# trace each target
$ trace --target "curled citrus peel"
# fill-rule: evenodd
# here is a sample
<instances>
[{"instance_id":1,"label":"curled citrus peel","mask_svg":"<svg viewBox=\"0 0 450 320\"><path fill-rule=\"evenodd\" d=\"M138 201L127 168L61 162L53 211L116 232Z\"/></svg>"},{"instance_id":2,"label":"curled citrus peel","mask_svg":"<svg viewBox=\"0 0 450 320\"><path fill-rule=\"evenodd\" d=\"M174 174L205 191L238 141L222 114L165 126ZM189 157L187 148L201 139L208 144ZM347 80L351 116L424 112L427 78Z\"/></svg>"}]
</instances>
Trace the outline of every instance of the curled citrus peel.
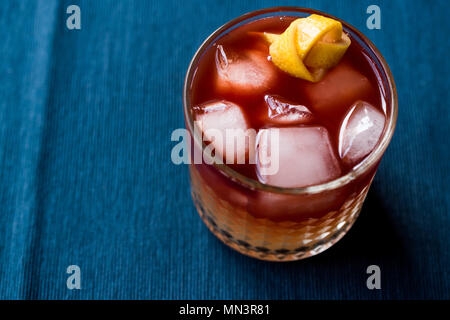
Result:
<instances>
[{"instance_id":1,"label":"curled citrus peel","mask_svg":"<svg viewBox=\"0 0 450 320\"><path fill-rule=\"evenodd\" d=\"M273 62L277 67L295 77L307 80L313 82L319 81L325 74L326 70L338 64L348 48L351 42L349 37L343 32L341 23L333 19L318 15L313 14L308 17L296 19L290 25L282 34L263 33L264 38L270 45L269 51Z\"/></svg>"}]
</instances>

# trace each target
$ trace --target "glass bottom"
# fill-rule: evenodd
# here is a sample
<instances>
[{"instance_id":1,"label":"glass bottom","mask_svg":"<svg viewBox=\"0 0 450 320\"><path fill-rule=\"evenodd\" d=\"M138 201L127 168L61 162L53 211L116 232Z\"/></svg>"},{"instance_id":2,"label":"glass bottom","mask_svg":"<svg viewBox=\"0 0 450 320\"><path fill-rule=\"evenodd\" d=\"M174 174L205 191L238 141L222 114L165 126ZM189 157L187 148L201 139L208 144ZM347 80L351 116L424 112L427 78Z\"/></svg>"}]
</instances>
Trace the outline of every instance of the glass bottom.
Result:
<instances>
[{"instance_id":1,"label":"glass bottom","mask_svg":"<svg viewBox=\"0 0 450 320\"><path fill-rule=\"evenodd\" d=\"M205 183L196 169L190 166L192 198L200 216L212 233L227 245L241 253L258 259L272 261L292 261L299 260L316 255L326 250L342 238L348 231L357 219L370 186L371 180L360 192L352 193L338 210L329 212L319 218L308 218L300 222L288 221L277 222L264 218L256 218L244 209L238 208L219 198L209 186Z\"/></svg>"}]
</instances>

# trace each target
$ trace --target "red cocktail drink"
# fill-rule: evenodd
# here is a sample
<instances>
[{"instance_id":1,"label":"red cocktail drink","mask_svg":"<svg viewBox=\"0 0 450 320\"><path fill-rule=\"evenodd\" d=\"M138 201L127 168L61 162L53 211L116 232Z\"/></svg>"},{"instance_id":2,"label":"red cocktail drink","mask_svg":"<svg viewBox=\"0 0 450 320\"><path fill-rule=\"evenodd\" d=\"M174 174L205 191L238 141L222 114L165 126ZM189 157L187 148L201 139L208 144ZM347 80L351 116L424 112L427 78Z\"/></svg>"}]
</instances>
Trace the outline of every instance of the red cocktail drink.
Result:
<instances>
[{"instance_id":1,"label":"red cocktail drink","mask_svg":"<svg viewBox=\"0 0 450 320\"><path fill-rule=\"evenodd\" d=\"M302 47L295 49L299 56L289 57L290 44L277 39L284 33L287 39L298 39L287 33L297 19L315 14L326 15L312 10L295 8L274 8L251 13L232 21L215 32L201 47L193 59L186 79L184 96L186 124L192 135L193 151L203 153L203 162L190 165L192 194L199 213L211 231L227 244L242 253L261 259L283 261L300 259L322 252L341 238L353 224L359 213L381 157L389 142L394 130L397 110L395 87L387 65L374 46L360 33L342 21L344 41L327 40L333 29L323 26L319 16L318 26L327 30L317 41L313 41L303 54ZM301 70L303 62L306 66L306 71Z\"/></svg>"}]
</instances>

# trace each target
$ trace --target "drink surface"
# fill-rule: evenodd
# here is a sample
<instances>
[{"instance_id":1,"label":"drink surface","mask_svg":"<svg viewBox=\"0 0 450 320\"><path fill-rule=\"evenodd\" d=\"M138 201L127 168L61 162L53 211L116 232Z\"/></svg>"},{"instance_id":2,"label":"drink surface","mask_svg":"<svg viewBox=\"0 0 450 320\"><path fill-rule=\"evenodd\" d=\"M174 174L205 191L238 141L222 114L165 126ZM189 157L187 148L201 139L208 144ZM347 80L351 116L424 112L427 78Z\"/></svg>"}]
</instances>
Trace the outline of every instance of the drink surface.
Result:
<instances>
[{"instance_id":1,"label":"drink surface","mask_svg":"<svg viewBox=\"0 0 450 320\"><path fill-rule=\"evenodd\" d=\"M296 17L271 17L250 22L231 31L219 39L205 52L198 65L192 85L192 100L194 119L201 119L204 114L213 115L204 118L208 125L222 129L233 127L251 128L261 133L270 132L270 128L280 128L280 153L282 158L278 175L265 177L258 173L258 164L232 164L232 168L248 177L269 184L285 187L297 187L317 184L331 180L345 174L366 157L374 147L381 136L385 121L385 112L382 108L382 95L379 89L377 74L364 50L357 41L353 41L338 65L330 69L322 80L315 83L293 77L277 68L270 60L269 47L259 33L264 32L281 34ZM259 149L263 148L267 134L259 134Z\"/></svg>"}]
</instances>

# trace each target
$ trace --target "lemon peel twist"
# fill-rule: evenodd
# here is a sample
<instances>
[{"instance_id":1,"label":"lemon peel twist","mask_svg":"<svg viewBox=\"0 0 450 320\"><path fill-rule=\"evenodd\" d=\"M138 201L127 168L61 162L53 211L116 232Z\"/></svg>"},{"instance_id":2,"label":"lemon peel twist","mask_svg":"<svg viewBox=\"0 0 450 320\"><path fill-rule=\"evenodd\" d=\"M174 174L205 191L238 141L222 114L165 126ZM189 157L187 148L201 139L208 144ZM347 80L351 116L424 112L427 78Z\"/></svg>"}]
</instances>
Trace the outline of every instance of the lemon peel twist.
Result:
<instances>
[{"instance_id":1,"label":"lemon peel twist","mask_svg":"<svg viewBox=\"0 0 450 320\"><path fill-rule=\"evenodd\" d=\"M318 15L313 14L305 18L301 18L294 20L286 30L281 34L263 33L263 36L270 45L269 50L273 63L279 68L295 77L307 80L313 82L319 81L325 74L326 70L338 64L348 48L351 42L349 37L343 32L341 23L333 19Z\"/></svg>"}]
</instances>

